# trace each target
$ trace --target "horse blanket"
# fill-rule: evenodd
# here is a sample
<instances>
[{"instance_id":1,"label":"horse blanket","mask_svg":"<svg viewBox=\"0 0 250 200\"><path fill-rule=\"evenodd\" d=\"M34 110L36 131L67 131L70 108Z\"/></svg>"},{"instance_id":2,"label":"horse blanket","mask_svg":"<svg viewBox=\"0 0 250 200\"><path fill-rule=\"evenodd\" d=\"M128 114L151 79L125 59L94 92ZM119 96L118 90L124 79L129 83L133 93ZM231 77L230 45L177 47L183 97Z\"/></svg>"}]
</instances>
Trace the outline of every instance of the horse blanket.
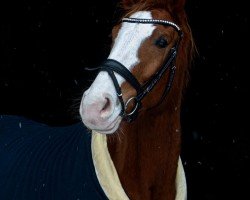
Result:
<instances>
[{"instance_id":1,"label":"horse blanket","mask_svg":"<svg viewBox=\"0 0 250 200\"><path fill-rule=\"evenodd\" d=\"M92 133L81 123L63 127L53 127L18 116L14 116L0 115L0 199L4 200L97 200L101 199L124 200L129 199L122 187L107 148L106 136L98 133ZM176 181L177 192L176 199L181 200L185 199L186 193L186 187L185 176L180 159L179 159Z\"/></svg>"}]
</instances>

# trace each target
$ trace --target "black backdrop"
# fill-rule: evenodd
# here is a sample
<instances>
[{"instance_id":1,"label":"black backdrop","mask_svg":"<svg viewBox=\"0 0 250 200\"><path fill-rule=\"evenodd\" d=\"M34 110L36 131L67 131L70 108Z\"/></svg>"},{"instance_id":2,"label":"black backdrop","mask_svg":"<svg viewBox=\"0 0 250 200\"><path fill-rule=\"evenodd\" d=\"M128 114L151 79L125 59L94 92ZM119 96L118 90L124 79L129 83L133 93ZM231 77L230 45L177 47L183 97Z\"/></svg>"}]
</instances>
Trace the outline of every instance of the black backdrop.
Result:
<instances>
[{"instance_id":1,"label":"black backdrop","mask_svg":"<svg viewBox=\"0 0 250 200\"><path fill-rule=\"evenodd\" d=\"M186 8L193 33L199 53L194 62L191 72L191 80L184 98L182 113L183 143L182 148L182 156L187 178L189 199L245 199L250 182L249 164L250 148L250 138L248 128L249 99L248 72L247 68L249 67L247 45L249 41L249 18L247 18L247 6L238 1L233 3L226 1L205 1L191 0L187 2ZM0 2L1 26L0 38L1 42L0 49L0 113L20 115L52 125L67 125L79 121L78 108L81 96L85 88L89 86L94 77L83 70L84 67L97 65L108 55L110 42L110 32L112 26L118 18L120 13L115 0L102 1L98 0L94 2L89 0L75 1L40 1L23 0L9 1L5 0Z\"/></svg>"}]
</instances>

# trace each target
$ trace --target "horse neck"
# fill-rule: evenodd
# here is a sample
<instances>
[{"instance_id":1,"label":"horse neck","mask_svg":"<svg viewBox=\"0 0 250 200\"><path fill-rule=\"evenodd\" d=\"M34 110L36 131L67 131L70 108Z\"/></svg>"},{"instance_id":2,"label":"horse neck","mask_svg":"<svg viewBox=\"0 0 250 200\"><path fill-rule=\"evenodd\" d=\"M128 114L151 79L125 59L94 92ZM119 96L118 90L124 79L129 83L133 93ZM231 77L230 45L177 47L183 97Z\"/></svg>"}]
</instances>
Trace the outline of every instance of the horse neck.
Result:
<instances>
[{"instance_id":1,"label":"horse neck","mask_svg":"<svg viewBox=\"0 0 250 200\"><path fill-rule=\"evenodd\" d=\"M168 100L164 102L161 106L153 110L144 112L139 115L135 122L129 124L125 122L122 123L119 135L109 136L108 141L108 145L111 157L113 161L123 186L126 192L131 199L162 199L163 197L166 199L174 199L175 195L175 182L177 163L180 151L180 138L179 101L174 101L177 105L170 105Z\"/></svg>"}]
</instances>

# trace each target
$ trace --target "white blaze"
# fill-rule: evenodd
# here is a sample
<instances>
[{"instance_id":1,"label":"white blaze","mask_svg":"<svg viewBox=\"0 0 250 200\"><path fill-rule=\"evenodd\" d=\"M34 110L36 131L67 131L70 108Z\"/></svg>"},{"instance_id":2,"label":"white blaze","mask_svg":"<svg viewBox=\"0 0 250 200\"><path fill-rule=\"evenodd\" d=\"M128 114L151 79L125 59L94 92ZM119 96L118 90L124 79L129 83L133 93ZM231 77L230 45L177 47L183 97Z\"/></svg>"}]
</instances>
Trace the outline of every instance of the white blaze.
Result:
<instances>
[{"instance_id":1,"label":"white blaze","mask_svg":"<svg viewBox=\"0 0 250 200\"><path fill-rule=\"evenodd\" d=\"M108 58L116 60L122 64L128 69L131 71L131 70L134 66L140 62L139 58L138 57L138 52L141 45L147 38L151 36L155 28L156 27L152 24L133 23L123 22L118 34L115 40L114 45ZM152 19L152 17L151 12L147 11L139 11L130 16L131 18ZM116 76L118 80L119 84L120 84L125 80L120 76Z\"/></svg>"}]
</instances>

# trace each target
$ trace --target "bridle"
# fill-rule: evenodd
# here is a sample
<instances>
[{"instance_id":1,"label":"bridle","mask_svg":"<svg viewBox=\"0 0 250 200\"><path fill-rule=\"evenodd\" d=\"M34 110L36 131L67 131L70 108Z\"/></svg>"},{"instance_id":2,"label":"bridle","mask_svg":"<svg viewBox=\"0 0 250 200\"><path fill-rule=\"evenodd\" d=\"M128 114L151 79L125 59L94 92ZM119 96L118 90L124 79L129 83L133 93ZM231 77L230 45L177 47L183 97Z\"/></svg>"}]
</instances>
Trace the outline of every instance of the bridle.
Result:
<instances>
[{"instance_id":1,"label":"bridle","mask_svg":"<svg viewBox=\"0 0 250 200\"><path fill-rule=\"evenodd\" d=\"M121 111L120 116L125 120L129 122L133 121L136 117L141 106L141 102L144 97L151 91L161 78L166 70L170 70L169 74L169 78L160 101L157 105L161 103L164 99L168 93L170 89L173 82L174 77L176 68L175 65L175 61L179 44L183 34L179 26L172 22L165 20L150 19L128 18L123 18L121 22L132 23L153 24L173 27L179 34L179 38L175 45L171 48L170 52L159 71L155 74L153 76L146 84L142 86L129 70L123 65L119 62L112 59L108 59L102 63L99 67L92 69L87 70L94 70L98 69L101 71L105 71L108 73L112 80L117 93L117 96L121 104ZM120 75L133 86L137 93L137 96L129 98L125 104L123 100L121 88L115 76L114 72ZM127 106L134 101L134 106L132 110L128 113L126 113Z\"/></svg>"}]
</instances>

